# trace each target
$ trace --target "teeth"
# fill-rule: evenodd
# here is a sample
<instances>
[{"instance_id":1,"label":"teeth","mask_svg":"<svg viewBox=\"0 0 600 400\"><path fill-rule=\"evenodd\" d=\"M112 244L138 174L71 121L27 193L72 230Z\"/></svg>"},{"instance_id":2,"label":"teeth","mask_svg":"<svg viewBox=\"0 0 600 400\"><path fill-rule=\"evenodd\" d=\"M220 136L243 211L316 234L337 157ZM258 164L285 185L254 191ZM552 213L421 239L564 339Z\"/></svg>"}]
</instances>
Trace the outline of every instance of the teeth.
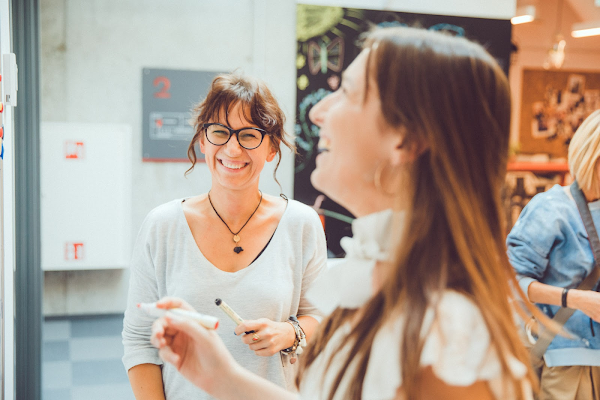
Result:
<instances>
[{"instance_id":1,"label":"teeth","mask_svg":"<svg viewBox=\"0 0 600 400\"><path fill-rule=\"evenodd\" d=\"M325 151L329 151L330 144L330 140L326 138L321 137L318 143L318 146L319 152Z\"/></svg>"},{"instance_id":2,"label":"teeth","mask_svg":"<svg viewBox=\"0 0 600 400\"><path fill-rule=\"evenodd\" d=\"M246 164L232 164L225 161L221 160L221 163L226 167L232 169L239 169L243 168Z\"/></svg>"}]
</instances>

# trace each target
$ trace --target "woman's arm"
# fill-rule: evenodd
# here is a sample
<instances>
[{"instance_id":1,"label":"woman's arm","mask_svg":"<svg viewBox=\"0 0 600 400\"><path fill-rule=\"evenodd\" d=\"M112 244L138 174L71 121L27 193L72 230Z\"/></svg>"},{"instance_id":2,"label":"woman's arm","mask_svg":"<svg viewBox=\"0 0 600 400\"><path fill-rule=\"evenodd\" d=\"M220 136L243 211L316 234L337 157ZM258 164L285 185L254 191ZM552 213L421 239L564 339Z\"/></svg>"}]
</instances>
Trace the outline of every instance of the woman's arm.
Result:
<instances>
[{"instance_id":1,"label":"woman's arm","mask_svg":"<svg viewBox=\"0 0 600 400\"><path fill-rule=\"evenodd\" d=\"M319 325L319 322L314 318L310 316L299 316L298 319L299 324L304 332L306 336L306 337L307 342L310 338L316 331Z\"/></svg>"},{"instance_id":2,"label":"woman's arm","mask_svg":"<svg viewBox=\"0 0 600 400\"><path fill-rule=\"evenodd\" d=\"M159 297L158 292L158 286L155 273L155 268L148 244L154 242L150 234L154 223L150 214L143 223L135 243L131 264L127 306L123 323L123 330L122 334L124 349L123 362L128 375L134 393L137 399L165 399L164 390L160 366L162 362L157 351L150 342L152 324L155 318L148 315L135 305L142 302L147 303L155 302Z\"/></svg>"},{"instance_id":3,"label":"woman's arm","mask_svg":"<svg viewBox=\"0 0 600 400\"><path fill-rule=\"evenodd\" d=\"M584 290L570 289L567 295L567 307L580 310L595 321L600 323L600 293L588 290ZM562 306L562 296L563 288L549 285L538 282L533 282L529 285L528 292L530 302Z\"/></svg>"},{"instance_id":4,"label":"woman's arm","mask_svg":"<svg viewBox=\"0 0 600 400\"><path fill-rule=\"evenodd\" d=\"M434 373L432 367L427 367L422 371L421 376L417 383L417 399L422 399L427 400L434 399L457 400L471 399L484 400L494 400L495 398L486 381L477 381L469 386L452 386L439 379ZM405 400L400 387L397 393L396 400Z\"/></svg>"},{"instance_id":5,"label":"woman's arm","mask_svg":"<svg viewBox=\"0 0 600 400\"><path fill-rule=\"evenodd\" d=\"M195 385L218 399L227 400L236 400L241 398L249 400L277 399L286 400L297 400L297 396L271 382L248 371L237 364L215 331L209 331L194 322L179 318L166 317L156 320L153 327L152 343L159 349L159 354L163 360L174 365L180 373Z\"/></svg>"},{"instance_id":6,"label":"woman's arm","mask_svg":"<svg viewBox=\"0 0 600 400\"><path fill-rule=\"evenodd\" d=\"M140 364L129 369L128 374L131 386L136 399L145 400L165 400L164 389L163 385L161 368L159 365L151 364Z\"/></svg>"}]
</instances>

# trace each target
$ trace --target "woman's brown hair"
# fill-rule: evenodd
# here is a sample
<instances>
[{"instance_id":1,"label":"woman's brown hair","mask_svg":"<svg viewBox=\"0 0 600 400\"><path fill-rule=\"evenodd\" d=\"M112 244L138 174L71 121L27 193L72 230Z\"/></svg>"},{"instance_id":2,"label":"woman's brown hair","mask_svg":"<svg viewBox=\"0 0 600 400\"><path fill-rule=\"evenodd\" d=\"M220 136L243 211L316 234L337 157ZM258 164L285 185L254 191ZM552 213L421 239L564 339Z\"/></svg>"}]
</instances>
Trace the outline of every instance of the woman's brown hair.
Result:
<instances>
[{"instance_id":1,"label":"woman's brown hair","mask_svg":"<svg viewBox=\"0 0 600 400\"><path fill-rule=\"evenodd\" d=\"M396 235L403 238L398 244L395 258L379 290L360 311L337 308L323 323L302 358L297 383L301 382L302 372L312 363L340 325L352 321L352 329L342 346L348 345L350 350L329 394L331 400L350 364L356 364L345 399L361 399L364 378L375 334L389 319L403 311L407 316L401 340L402 391L406 399L416 398L421 370L420 362L424 341L422 330L427 309L435 306L440 293L448 289L458 291L477 305L487 325L493 349L497 352L505 379L513 384L514 393L521 399L520 384L509 369L508 360L512 355L528 367L530 359L518 336L509 300L518 286L506 254L503 217L500 195L507 164L511 103L507 78L494 59L479 45L464 39L415 28L384 28L368 34L365 48L370 49L367 64L367 78L379 93L384 122L405 132L405 143L426 143L428 147L408 169L408 187L397 188L411 200L406 209L406 226ZM528 380L535 382L534 374L529 370Z\"/></svg>"},{"instance_id":2,"label":"woman's brown hair","mask_svg":"<svg viewBox=\"0 0 600 400\"><path fill-rule=\"evenodd\" d=\"M275 181L280 184L275 175L281 161L281 142L291 150L295 152L295 147L288 134L284 131L285 116L278 103L265 83L255 78L237 73L217 75L213 80L206 98L193 109L193 118L195 133L188 147L188 157L192 165L186 172L186 174L192 171L197 161L196 144L201 138L204 133L203 123L218 122L220 114L224 111L227 125L230 111L238 104L240 104L244 117L269 134L271 144L277 152L278 160L273 174Z\"/></svg>"}]
</instances>

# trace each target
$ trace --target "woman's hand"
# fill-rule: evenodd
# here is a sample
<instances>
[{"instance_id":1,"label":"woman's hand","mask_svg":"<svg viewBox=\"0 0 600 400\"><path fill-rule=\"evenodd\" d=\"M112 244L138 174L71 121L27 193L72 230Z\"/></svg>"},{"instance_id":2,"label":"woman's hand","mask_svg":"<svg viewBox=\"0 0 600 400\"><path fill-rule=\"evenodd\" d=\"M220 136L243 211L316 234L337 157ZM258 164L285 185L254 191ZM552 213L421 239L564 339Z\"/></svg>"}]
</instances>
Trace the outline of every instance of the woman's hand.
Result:
<instances>
[{"instance_id":1,"label":"woman's hand","mask_svg":"<svg viewBox=\"0 0 600 400\"><path fill-rule=\"evenodd\" d=\"M600 293L589 290L584 290L570 289L567 295L567 306L581 311L595 321L600 323Z\"/></svg>"},{"instance_id":2,"label":"woman's hand","mask_svg":"<svg viewBox=\"0 0 600 400\"><path fill-rule=\"evenodd\" d=\"M166 309L178 308L194 312L196 311L191 305L182 299L174 297L164 297L155 303L157 308Z\"/></svg>"},{"instance_id":3,"label":"woman's hand","mask_svg":"<svg viewBox=\"0 0 600 400\"><path fill-rule=\"evenodd\" d=\"M235 328L235 335L243 335L241 339L245 344L249 345L249 348L254 351L256 355L268 357L277 353L281 350L292 346L296 338L294 329L290 323L284 322L277 322L264 318L254 320L246 320ZM253 331L255 333L243 334L249 331Z\"/></svg>"},{"instance_id":4,"label":"woman's hand","mask_svg":"<svg viewBox=\"0 0 600 400\"><path fill-rule=\"evenodd\" d=\"M152 344L159 349L159 355L165 361L174 365L180 373L195 385L209 393L221 390L227 383L238 366L218 335L214 330L208 330L192 320L171 316L167 316L154 321L151 339ZM177 307L182 307L183 303L179 303Z\"/></svg>"}]
</instances>

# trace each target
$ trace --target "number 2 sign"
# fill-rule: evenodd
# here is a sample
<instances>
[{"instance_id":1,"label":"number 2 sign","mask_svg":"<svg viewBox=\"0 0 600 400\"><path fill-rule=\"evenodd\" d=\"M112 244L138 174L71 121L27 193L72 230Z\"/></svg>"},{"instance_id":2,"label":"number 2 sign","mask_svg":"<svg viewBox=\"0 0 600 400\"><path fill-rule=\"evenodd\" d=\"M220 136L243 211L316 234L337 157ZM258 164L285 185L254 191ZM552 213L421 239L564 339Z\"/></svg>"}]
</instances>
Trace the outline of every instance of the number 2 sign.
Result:
<instances>
[{"instance_id":1,"label":"number 2 sign","mask_svg":"<svg viewBox=\"0 0 600 400\"><path fill-rule=\"evenodd\" d=\"M157 76L153 82L153 86L158 90L154 92L154 98L160 98L167 99L171 97L169 90L171 86L169 78L162 76Z\"/></svg>"}]
</instances>

